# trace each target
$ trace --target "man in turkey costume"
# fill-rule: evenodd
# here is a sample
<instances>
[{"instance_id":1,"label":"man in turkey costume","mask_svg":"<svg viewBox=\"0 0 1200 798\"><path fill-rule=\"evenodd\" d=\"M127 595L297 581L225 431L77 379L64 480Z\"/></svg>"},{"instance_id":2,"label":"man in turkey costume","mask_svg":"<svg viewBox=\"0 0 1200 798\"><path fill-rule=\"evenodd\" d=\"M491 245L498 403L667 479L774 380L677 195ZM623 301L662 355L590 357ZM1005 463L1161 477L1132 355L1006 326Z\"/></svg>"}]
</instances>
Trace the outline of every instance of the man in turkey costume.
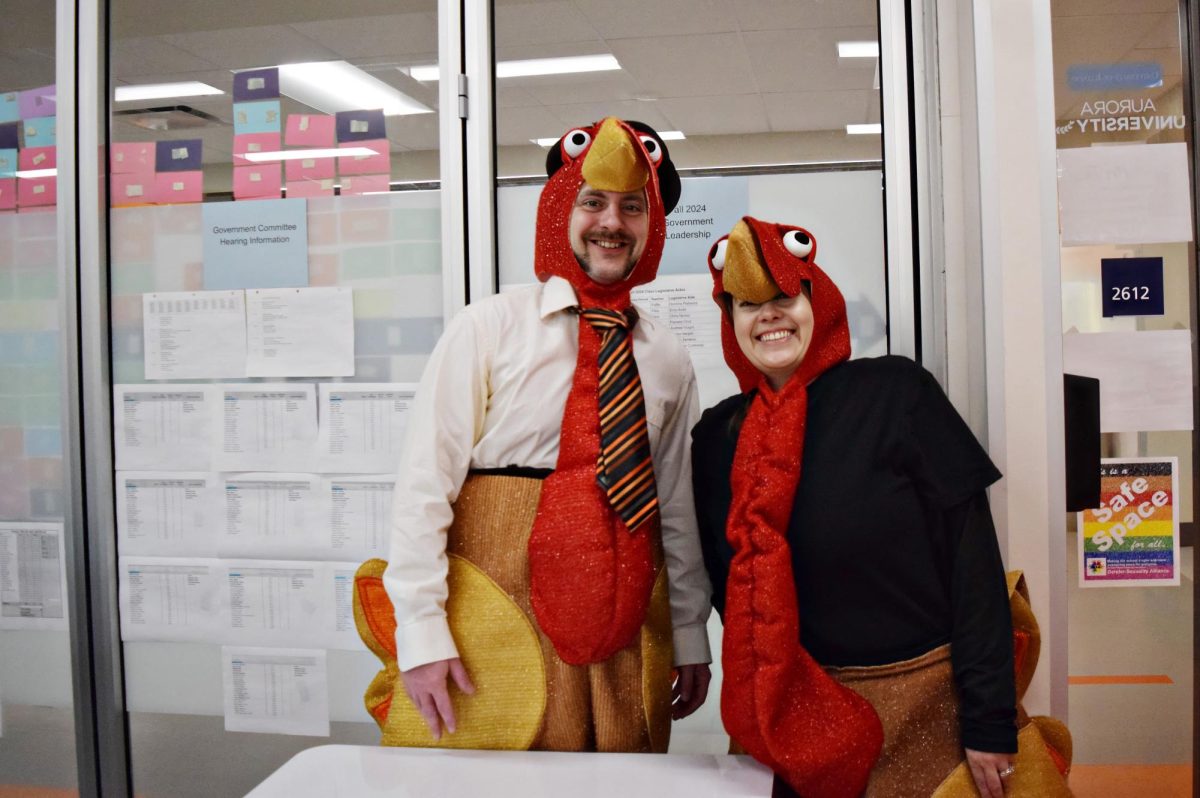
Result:
<instances>
[{"instance_id":1,"label":"man in turkey costume","mask_svg":"<svg viewBox=\"0 0 1200 798\"><path fill-rule=\"evenodd\" d=\"M428 362L411 414L394 499L390 562L372 561L359 570L355 610L360 632L386 665L367 694L367 707L381 724L384 744L520 749L666 752L671 719L692 712L707 696L709 585L704 571L692 505L688 434L699 415L695 382L687 354L665 326L633 309L629 290L654 279L665 238L665 216L679 199L680 181L659 135L644 124L608 118L592 126L570 130L546 158L549 180L539 202L534 267L540 283L474 303L452 320ZM672 696L672 666L678 669Z\"/></svg>"}]
</instances>

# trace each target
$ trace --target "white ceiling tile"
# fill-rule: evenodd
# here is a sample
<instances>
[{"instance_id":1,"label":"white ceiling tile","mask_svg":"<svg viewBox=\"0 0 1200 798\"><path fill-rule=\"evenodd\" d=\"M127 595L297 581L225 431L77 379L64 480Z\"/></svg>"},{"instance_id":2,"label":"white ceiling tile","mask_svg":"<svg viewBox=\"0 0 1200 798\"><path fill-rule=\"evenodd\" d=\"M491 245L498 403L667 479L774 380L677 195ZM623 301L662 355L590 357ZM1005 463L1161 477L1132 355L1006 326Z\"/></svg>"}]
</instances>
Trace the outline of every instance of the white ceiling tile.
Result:
<instances>
[{"instance_id":1,"label":"white ceiling tile","mask_svg":"<svg viewBox=\"0 0 1200 798\"><path fill-rule=\"evenodd\" d=\"M528 144L530 139L545 138L561 136L571 125L587 123L594 120L575 119L574 121L564 124L556 114L545 108L539 106L522 108L518 112L497 114L497 144L501 146L520 145Z\"/></svg>"},{"instance_id":2,"label":"white ceiling tile","mask_svg":"<svg viewBox=\"0 0 1200 798\"><path fill-rule=\"evenodd\" d=\"M507 85L510 81L497 81L495 96L496 105L498 109L515 108L522 108L542 105L539 101L523 87L512 85Z\"/></svg>"},{"instance_id":3,"label":"white ceiling tile","mask_svg":"<svg viewBox=\"0 0 1200 798\"><path fill-rule=\"evenodd\" d=\"M783 30L746 32L743 36L747 53L753 65L757 89L765 93L797 91L864 90L873 88L875 71L875 58L838 59L836 47L836 38L863 39L870 38L872 32L863 28L842 28L839 37L830 36L828 31L816 30Z\"/></svg>"},{"instance_id":4,"label":"white ceiling tile","mask_svg":"<svg viewBox=\"0 0 1200 798\"><path fill-rule=\"evenodd\" d=\"M643 103L635 101L625 101L610 103L585 103L558 106L550 110L558 116L559 120L558 130L543 135L560 135L573 126L588 125L609 116L614 116L622 119L640 121L649 125L656 130L671 130L669 122L658 110L655 103Z\"/></svg>"},{"instance_id":5,"label":"white ceiling tile","mask_svg":"<svg viewBox=\"0 0 1200 798\"><path fill-rule=\"evenodd\" d=\"M662 99L654 104L657 110L667 118L672 129L681 129L688 135L727 135L766 132L769 128L762 97L756 94L673 98Z\"/></svg>"},{"instance_id":6,"label":"white ceiling tile","mask_svg":"<svg viewBox=\"0 0 1200 798\"><path fill-rule=\"evenodd\" d=\"M661 97L727 95L754 91L753 73L738 33L728 34L672 36L668 37L618 40L613 42L613 53L626 71L645 93Z\"/></svg>"},{"instance_id":7,"label":"white ceiling tile","mask_svg":"<svg viewBox=\"0 0 1200 798\"><path fill-rule=\"evenodd\" d=\"M598 37L585 41L546 43L534 45L524 44L508 44L498 41L496 49L496 57L498 61L518 60L600 54L607 54L611 51L608 43Z\"/></svg>"},{"instance_id":8,"label":"white ceiling tile","mask_svg":"<svg viewBox=\"0 0 1200 798\"><path fill-rule=\"evenodd\" d=\"M113 40L110 58L111 71L114 78L119 81L157 73L173 74L221 68L221 64L184 50L160 37L142 37Z\"/></svg>"},{"instance_id":9,"label":"white ceiling tile","mask_svg":"<svg viewBox=\"0 0 1200 798\"><path fill-rule=\"evenodd\" d=\"M583 102L599 102L629 100L639 96L642 88L624 71L575 75L540 76L535 78L520 79L521 83L513 83L525 91L540 104L549 106Z\"/></svg>"},{"instance_id":10,"label":"white ceiling tile","mask_svg":"<svg viewBox=\"0 0 1200 798\"><path fill-rule=\"evenodd\" d=\"M734 5L741 30L809 29L854 26L862 26L874 31L877 26L877 0L742 0Z\"/></svg>"},{"instance_id":11,"label":"white ceiling tile","mask_svg":"<svg viewBox=\"0 0 1200 798\"><path fill-rule=\"evenodd\" d=\"M427 63L436 62L438 31L436 12L430 13L418 12L382 16L324 20L313 22L293 23L291 27L306 37L344 58L383 58L408 65L413 64L412 56L429 56Z\"/></svg>"},{"instance_id":12,"label":"white ceiling tile","mask_svg":"<svg viewBox=\"0 0 1200 798\"><path fill-rule=\"evenodd\" d=\"M689 34L723 33L737 30L736 18L726 0L657 0L653 3L642 0L576 0L576 5L599 34L606 39Z\"/></svg>"},{"instance_id":13,"label":"white ceiling tile","mask_svg":"<svg viewBox=\"0 0 1200 798\"><path fill-rule=\"evenodd\" d=\"M1118 14L1178 12L1178 0L1055 0L1051 4L1052 15L1056 19L1069 17Z\"/></svg>"},{"instance_id":14,"label":"white ceiling tile","mask_svg":"<svg viewBox=\"0 0 1200 798\"><path fill-rule=\"evenodd\" d=\"M1157 21L1157 14L1111 14L1073 17L1067 25L1057 21L1052 27L1052 42L1055 64L1060 66L1081 63L1115 63L1121 61L1133 48L1135 43L1142 40L1154 27Z\"/></svg>"},{"instance_id":15,"label":"white ceiling tile","mask_svg":"<svg viewBox=\"0 0 1200 798\"><path fill-rule=\"evenodd\" d=\"M201 54L215 64L235 70L304 62L338 59L337 53L292 30L288 25L253 27L173 34L164 38L191 54Z\"/></svg>"},{"instance_id":16,"label":"white ceiling tile","mask_svg":"<svg viewBox=\"0 0 1200 798\"><path fill-rule=\"evenodd\" d=\"M1151 27L1143 37L1136 42L1136 49L1151 48L1173 48L1178 50L1180 46L1180 31L1178 13L1147 15L1152 21Z\"/></svg>"},{"instance_id":17,"label":"white ceiling tile","mask_svg":"<svg viewBox=\"0 0 1200 798\"><path fill-rule=\"evenodd\" d=\"M825 130L843 130L846 124L876 122L880 121L880 112L877 93L873 91L820 91L766 94L761 97L773 132L789 132Z\"/></svg>"},{"instance_id":18,"label":"white ceiling tile","mask_svg":"<svg viewBox=\"0 0 1200 798\"><path fill-rule=\"evenodd\" d=\"M505 47L567 42L593 41L599 38L596 30L572 2L548 2L544 3L521 3L498 5L494 12L496 30L495 39L498 50Z\"/></svg>"}]
</instances>

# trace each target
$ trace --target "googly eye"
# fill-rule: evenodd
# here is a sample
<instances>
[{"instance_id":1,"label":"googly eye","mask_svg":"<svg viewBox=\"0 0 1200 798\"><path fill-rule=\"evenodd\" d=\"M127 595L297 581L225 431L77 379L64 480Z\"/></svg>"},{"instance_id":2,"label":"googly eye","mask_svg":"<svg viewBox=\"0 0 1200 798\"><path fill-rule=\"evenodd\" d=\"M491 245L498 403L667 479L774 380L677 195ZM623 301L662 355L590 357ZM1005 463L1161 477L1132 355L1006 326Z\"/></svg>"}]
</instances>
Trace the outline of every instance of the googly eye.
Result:
<instances>
[{"instance_id":1,"label":"googly eye","mask_svg":"<svg viewBox=\"0 0 1200 798\"><path fill-rule=\"evenodd\" d=\"M713 267L719 271L723 270L725 263L728 238L723 238L714 245L710 253L709 259Z\"/></svg>"},{"instance_id":2,"label":"googly eye","mask_svg":"<svg viewBox=\"0 0 1200 798\"><path fill-rule=\"evenodd\" d=\"M788 252L799 258L805 258L813 251L813 242L810 236L802 231L796 230L792 230L784 234L782 238L783 243Z\"/></svg>"},{"instance_id":3,"label":"googly eye","mask_svg":"<svg viewBox=\"0 0 1200 798\"><path fill-rule=\"evenodd\" d=\"M564 152L571 158L577 158L585 151L592 140L591 136L587 131L580 129L576 129L571 131L563 138L562 145Z\"/></svg>"},{"instance_id":4,"label":"googly eye","mask_svg":"<svg viewBox=\"0 0 1200 798\"><path fill-rule=\"evenodd\" d=\"M662 146L651 136L643 134L640 138L651 161L656 164L660 162L662 158Z\"/></svg>"}]
</instances>

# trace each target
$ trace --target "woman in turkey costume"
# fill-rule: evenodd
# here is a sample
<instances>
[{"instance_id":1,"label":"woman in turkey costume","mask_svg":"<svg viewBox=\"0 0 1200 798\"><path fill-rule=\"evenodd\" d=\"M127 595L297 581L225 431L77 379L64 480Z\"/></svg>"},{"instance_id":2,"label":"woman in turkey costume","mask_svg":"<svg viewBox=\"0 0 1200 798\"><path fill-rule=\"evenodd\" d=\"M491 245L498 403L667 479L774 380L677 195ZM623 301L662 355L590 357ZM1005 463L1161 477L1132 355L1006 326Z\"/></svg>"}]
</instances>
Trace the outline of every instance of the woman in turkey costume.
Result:
<instances>
[{"instance_id":1,"label":"woman in turkey costume","mask_svg":"<svg viewBox=\"0 0 1200 798\"><path fill-rule=\"evenodd\" d=\"M806 230L745 217L709 254L726 358L743 391L706 411L693 433L694 488L705 558L724 623L722 717L734 743L769 766L800 796L930 796L965 757L982 795L1000 796L1017 746L1012 630L1005 577L984 489L1001 476L929 374L909 360L895 356L851 361L844 298L815 262L816 242Z\"/></svg>"}]
</instances>

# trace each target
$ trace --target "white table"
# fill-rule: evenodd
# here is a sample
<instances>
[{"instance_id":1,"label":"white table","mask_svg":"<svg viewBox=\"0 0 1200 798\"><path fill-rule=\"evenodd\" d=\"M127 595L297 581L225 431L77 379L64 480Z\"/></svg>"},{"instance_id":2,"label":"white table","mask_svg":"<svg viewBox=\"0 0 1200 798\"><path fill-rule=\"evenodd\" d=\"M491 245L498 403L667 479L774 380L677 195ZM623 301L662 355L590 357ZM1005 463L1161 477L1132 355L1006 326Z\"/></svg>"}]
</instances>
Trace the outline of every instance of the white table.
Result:
<instances>
[{"instance_id":1,"label":"white table","mask_svg":"<svg viewBox=\"0 0 1200 798\"><path fill-rule=\"evenodd\" d=\"M626 798L765 798L771 794L772 775L769 770L745 756L617 754L532 752L464 751L367 746L325 745L301 751L248 794L248 798L475 798L482 796L489 798Z\"/></svg>"}]
</instances>

